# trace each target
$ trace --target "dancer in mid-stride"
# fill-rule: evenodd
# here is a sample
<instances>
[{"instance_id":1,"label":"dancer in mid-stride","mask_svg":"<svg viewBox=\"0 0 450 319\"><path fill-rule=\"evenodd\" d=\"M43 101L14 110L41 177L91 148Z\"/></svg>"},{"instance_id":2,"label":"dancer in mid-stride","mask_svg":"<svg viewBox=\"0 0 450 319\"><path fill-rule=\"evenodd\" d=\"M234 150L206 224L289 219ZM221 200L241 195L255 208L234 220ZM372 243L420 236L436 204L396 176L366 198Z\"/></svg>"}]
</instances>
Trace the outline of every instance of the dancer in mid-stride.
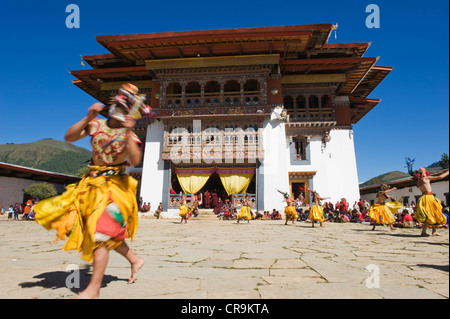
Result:
<instances>
[{"instance_id":1,"label":"dancer in mid-stride","mask_svg":"<svg viewBox=\"0 0 450 319\"><path fill-rule=\"evenodd\" d=\"M296 201L293 196L290 196L289 193L280 191L281 190L276 190L281 194L282 194L287 205L286 204L284 212L285 216L285 225L287 225L288 221L292 221L292 224L295 224L295 222L298 218L298 215L295 206Z\"/></svg>"},{"instance_id":2,"label":"dancer in mid-stride","mask_svg":"<svg viewBox=\"0 0 450 319\"><path fill-rule=\"evenodd\" d=\"M247 224L253 217L253 212L251 211L250 204L250 199L247 195L244 199L243 205L240 210L237 217L237 223L239 223L240 219L242 219L247 220Z\"/></svg>"},{"instance_id":3,"label":"dancer in mid-stride","mask_svg":"<svg viewBox=\"0 0 450 319\"><path fill-rule=\"evenodd\" d=\"M308 218L311 222L312 223L312 227L314 227L315 222L317 221L320 223L320 227L323 227L324 216L324 212L322 207L321 204L321 200L330 199L330 197L320 197L318 193L310 190L312 194L313 205L312 206L309 213Z\"/></svg>"},{"instance_id":4,"label":"dancer in mid-stride","mask_svg":"<svg viewBox=\"0 0 450 319\"><path fill-rule=\"evenodd\" d=\"M384 224L385 225L389 225L391 230L396 230L393 226L395 222L395 214L397 210L403 207L402 203L396 201L396 200L387 194L398 189L396 187L392 188L386 184L381 184L381 190L376 194L377 202L369 208L369 214L368 214L372 221L373 226L372 230L375 230L376 225ZM386 202L387 199L394 199L394 201Z\"/></svg>"},{"instance_id":5,"label":"dancer in mid-stride","mask_svg":"<svg viewBox=\"0 0 450 319\"><path fill-rule=\"evenodd\" d=\"M86 289L79 294L78 298L98 298L102 281L109 257L109 251L114 250L121 254L131 263L131 276L128 283L133 283L137 278L138 272L145 262L130 250L125 242L126 237L133 240L138 226L138 208L136 196L137 181L124 172L128 163L134 166L140 163L142 153L139 140L132 130L135 125L135 119L140 117L139 111L143 106L142 99L138 94L138 88L131 84L124 84L119 90L119 94L115 96L111 105L105 107L100 103L93 104L88 110L88 115L68 129L65 138L67 142L74 142L91 135L92 157L89 167L89 173L85 174L79 183L67 185L67 191L58 196L41 201L34 208L37 222L49 230L57 229L57 239L68 239L62 250L77 250L82 252L82 258L88 261L93 261L93 271L90 282ZM96 117L101 111L106 111L108 116L107 120Z\"/></svg>"},{"instance_id":6,"label":"dancer in mid-stride","mask_svg":"<svg viewBox=\"0 0 450 319\"><path fill-rule=\"evenodd\" d=\"M181 218L180 224L182 224L184 220L185 222L186 224L187 222L187 220L190 216L190 214L193 210L193 208L189 207L187 204L186 196L183 196L182 198L181 205L179 209L179 215Z\"/></svg>"},{"instance_id":7,"label":"dancer in mid-stride","mask_svg":"<svg viewBox=\"0 0 450 319\"><path fill-rule=\"evenodd\" d=\"M449 175L449 171L448 169L442 173L436 176L432 176L424 167L420 167L420 170L412 171L412 161L410 161L408 169L410 174L416 180L417 186L422 193L422 195L418 201L415 216L418 222L424 223L423 224L421 236L426 237L430 235L426 233L428 228L431 224L432 230L432 235L435 236L439 235L436 231L436 227L445 223L446 219L442 211L442 206L440 201L436 199L432 192L431 182L443 179Z\"/></svg>"}]
</instances>

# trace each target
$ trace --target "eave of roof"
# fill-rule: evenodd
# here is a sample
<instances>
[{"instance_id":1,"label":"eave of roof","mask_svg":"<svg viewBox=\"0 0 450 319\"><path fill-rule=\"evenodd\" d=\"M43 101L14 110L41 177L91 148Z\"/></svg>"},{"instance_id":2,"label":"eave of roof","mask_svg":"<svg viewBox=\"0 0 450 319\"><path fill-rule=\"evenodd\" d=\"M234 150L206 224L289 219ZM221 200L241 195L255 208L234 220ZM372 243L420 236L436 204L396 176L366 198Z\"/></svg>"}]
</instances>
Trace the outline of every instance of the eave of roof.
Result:
<instances>
[{"instance_id":1,"label":"eave of roof","mask_svg":"<svg viewBox=\"0 0 450 319\"><path fill-rule=\"evenodd\" d=\"M81 178L79 177L66 174L52 172L33 168L26 167L18 165L8 163L0 162L0 176L7 176L18 177L11 174L15 172L48 177L66 181L73 182L81 180ZM25 174L22 178L26 178Z\"/></svg>"},{"instance_id":2,"label":"eave of roof","mask_svg":"<svg viewBox=\"0 0 450 319\"><path fill-rule=\"evenodd\" d=\"M388 185L391 187L403 188L406 187L412 187L416 186L417 182L411 177L406 177L408 178L404 178L392 181L382 183ZM372 193L376 191L379 191L380 189L381 184L373 184L375 185L370 185L363 187L360 188L360 193L363 194L367 194ZM433 176L437 176L444 172L446 170L442 170L430 174ZM448 180L450 178L447 176L437 181L432 181L432 183Z\"/></svg>"}]
</instances>

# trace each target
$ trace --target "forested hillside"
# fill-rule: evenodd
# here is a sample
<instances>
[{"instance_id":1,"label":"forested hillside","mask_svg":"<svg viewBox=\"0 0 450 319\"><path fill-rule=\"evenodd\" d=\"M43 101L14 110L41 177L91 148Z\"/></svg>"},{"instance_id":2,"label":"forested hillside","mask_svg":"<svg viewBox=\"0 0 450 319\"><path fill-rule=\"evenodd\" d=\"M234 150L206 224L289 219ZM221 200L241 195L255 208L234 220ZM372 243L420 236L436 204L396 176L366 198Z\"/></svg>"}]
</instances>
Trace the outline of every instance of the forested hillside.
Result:
<instances>
[{"instance_id":1,"label":"forested hillside","mask_svg":"<svg viewBox=\"0 0 450 319\"><path fill-rule=\"evenodd\" d=\"M81 168L86 167L87 163L91 157L90 151L86 149L61 141L50 139L46 139L35 142L20 144L0 144L0 162L8 163L33 168L72 175L76 175Z\"/></svg>"}]
</instances>

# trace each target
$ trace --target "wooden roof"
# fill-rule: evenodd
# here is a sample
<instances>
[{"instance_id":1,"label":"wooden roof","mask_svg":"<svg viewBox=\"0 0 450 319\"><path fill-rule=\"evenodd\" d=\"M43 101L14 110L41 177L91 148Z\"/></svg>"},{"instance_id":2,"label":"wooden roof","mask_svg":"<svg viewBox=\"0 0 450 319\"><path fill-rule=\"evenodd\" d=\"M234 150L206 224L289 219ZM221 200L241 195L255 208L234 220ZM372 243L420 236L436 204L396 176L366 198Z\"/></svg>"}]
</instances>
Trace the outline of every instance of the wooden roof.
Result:
<instances>
[{"instance_id":1,"label":"wooden roof","mask_svg":"<svg viewBox=\"0 0 450 319\"><path fill-rule=\"evenodd\" d=\"M415 187L417 183L418 182L411 177L407 177L405 178L383 183L389 185L391 188L396 187L399 189L407 187ZM366 194L375 193L379 191L381 186L381 184L374 184L376 185L371 185L360 188L360 194L362 195ZM443 173L446 170L441 170L430 174L433 176L437 176ZM437 181L433 181L430 183L433 183L441 181L449 180L449 176L447 176Z\"/></svg>"},{"instance_id":2,"label":"wooden roof","mask_svg":"<svg viewBox=\"0 0 450 319\"><path fill-rule=\"evenodd\" d=\"M351 99L352 123L355 123L371 110L380 100L366 98L393 68L376 66L377 58L363 56L371 43L327 43L333 28L333 24L312 24L304 25L189 31L99 36L95 39L111 53L105 54L83 56L83 59L94 69L69 72L78 79L73 83L103 103L107 104L112 91L105 88L115 83L132 82L151 82L161 68L182 64L183 68L192 67L209 67L221 64L231 65L246 63L257 57L279 57L274 62L272 58L263 58L273 64L273 70L277 70L278 65L282 77L314 75L323 76L330 75L330 81L341 75L336 95L348 95Z\"/></svg>"},{"instance_id":3,"label":"wooden roof","mask_svg":"<svg viewBox=\"0 0 450 319\"><path fill-rule=\"evenodd\" d=\"M68 184L77 182L81 180L81 178L75 176L47 171L31 168L21 166L7 163L0 162L0 176L13 177L41 181L51 182L55 183Z\"/></svg>"},{"instance_id":4,"label":"wooden roof","mask_svg":"<svg viewBox=\"0 0 450 319\"><path fill-rule=\"evenodd\" d=\"M320 48L326 43L332 28L332 24L316 24L312 25L304 25L229 29L151 33L125 35L99 36L95 39L116 56L120 57L129 62L139 60L196 57L199 55L204 56L239 55L245 54L266 53L270 54L277 53L283 56L293 53L304 53L307 49Z\"/></svg>"}]
</instances>

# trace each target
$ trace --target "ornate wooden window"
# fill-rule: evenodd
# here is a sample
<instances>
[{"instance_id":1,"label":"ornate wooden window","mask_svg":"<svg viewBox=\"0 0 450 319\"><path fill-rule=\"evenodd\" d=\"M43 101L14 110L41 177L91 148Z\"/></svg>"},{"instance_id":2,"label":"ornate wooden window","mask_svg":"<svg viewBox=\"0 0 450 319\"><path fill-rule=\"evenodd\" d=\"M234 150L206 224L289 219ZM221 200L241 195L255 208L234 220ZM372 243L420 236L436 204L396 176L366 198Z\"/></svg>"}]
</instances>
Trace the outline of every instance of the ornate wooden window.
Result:
<instances>
[{"instance_id":1,"label":"ornate wooden window","mask_svg":"<svg viewBox=\"0 0 450 319\"><path fill-rule=\"evenodd\" d=\"M306 150L308 141L307 137L303 136L298 136L294 138L293 138L295 154L295 159L298 160L306 160L307 158L307 154Z\"/></svg>"}]
</instances>

